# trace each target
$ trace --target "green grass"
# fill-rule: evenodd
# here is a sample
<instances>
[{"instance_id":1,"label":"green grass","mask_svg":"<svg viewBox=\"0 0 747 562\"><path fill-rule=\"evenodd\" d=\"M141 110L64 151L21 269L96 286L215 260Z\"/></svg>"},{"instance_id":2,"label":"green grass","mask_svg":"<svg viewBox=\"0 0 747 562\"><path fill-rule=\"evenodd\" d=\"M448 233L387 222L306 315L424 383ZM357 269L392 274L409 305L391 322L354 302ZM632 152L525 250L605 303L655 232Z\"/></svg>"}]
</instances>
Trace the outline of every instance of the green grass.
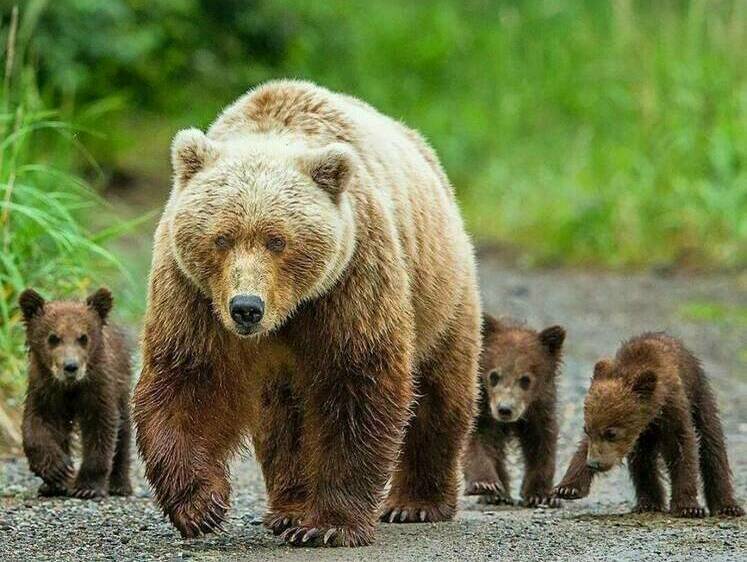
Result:
<instances>
[{"instance_id":1,"label":"green grass","mask_svg":"<svg viewBox=\"0 0 747 562\"><path fill-rule=\"evenodd\" d=\"M747 307L732 305L728 306L722 303L706 301L694 301L682 305L679 310L680 314L684 319L695 322L703 322L730 325L742 327L747 327Z\"/></svg>"},{"instance_id":2,"label":"green grass","mask_svg":"<svg viewBox=\"0 0 747 562\"><path fill-rule=\"evenodd\" d=\"M84 181L71 171L76 154L85 153L79 141L80 131L60 120L55 112L44 109L35 86L34 73L15 59L15 42L11 32L5 52L5 80L0 99L0 394L18 395L25 384L25 355L23 351L23 328L16 302L20 292L29 285L38 288L47 298L80 297L113 278L120 279L118 286L127 286L127 271L105 245L134 225L114 219L112 210ZM87 226L93 214L110 216L110 227L94 231Z\"/></svg>"}]
</instances>

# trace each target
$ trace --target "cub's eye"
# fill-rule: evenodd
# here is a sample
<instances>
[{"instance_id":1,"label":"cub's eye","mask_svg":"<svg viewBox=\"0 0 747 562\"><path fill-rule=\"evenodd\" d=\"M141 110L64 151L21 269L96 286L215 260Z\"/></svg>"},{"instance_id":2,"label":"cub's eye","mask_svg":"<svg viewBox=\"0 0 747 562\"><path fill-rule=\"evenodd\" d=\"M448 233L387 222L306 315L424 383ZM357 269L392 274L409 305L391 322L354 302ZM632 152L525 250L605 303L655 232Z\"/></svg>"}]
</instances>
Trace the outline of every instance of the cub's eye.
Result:
<instances>
[{"instance_id":1,"label":"cub's eye","mask_svg":"<svg viewBox=\"0 0 747 562\"><path fill-rule=\"evenodd\" d=\"M78 341L79 344L84 347L87 345L88 341L88 337L86 334L82 334L84 335L79 336Z\"/></svg>"},{"instance_id":2,"label":"cub's eye","mask_svg":"<svg viewBox=\"0 0 747 562\"><path fill-rule=\"evenodd\" d=\"M229 249L232 245L233 242L231 238L225 235L219 235L214 239L214 243L217 248L222 250Z\"/></svg>"},{"instance_id":3,"label":"cub's eye","mask_svg":"<svg viewBox=\"0 0 747 562\"><path fill-rule=\"evenodd\" d=\"M61 343L61 339L55 334L50 334L48 337L48 342L50 346L55 346Z\"/></svg>"},{"instance_id":4,"label":"cub's eye","mask_svg":"<svg viewBox=\"0 0 747 562\"><path fill-rule=\"evenodd\" d=\"M489 382L491 386L496 386L500 380L501 377L497 371L494 370L489 373Z\"/></svg>"},{"instance_id":5,"label":"cub's eye","mask_svg":"<svg viewBox=\"0 0 747 562\"><path fill-rule=\"evenodd\" d=\"M267 240L266 245L267 249L273 252L278 253L284 250L286 245L286 241L282 237L278 236L272 236Z\"/></svg>"},{"instance_id":6,"label":"cub's eye","mask_svg":"<svg viewBox=\"0 0 747 562\"><path fill-rule=\"evenodd\" d=\"M518 380L519 385L522 389L526 390L530 387L531 383L531 378L527 375L522 375Z\"/></svg>"},{"instance_id":7,"label":"cub's eye","mask_svg":"<svg viewBox=\"0 0 747 562\"><path fill-rule=\"evenodd\" d=\"M614 429L608 429L604 431L602 436L604 440L609 441L613 441L617 438L618 434L618 432Z\"/></svg>"}]
</instances>

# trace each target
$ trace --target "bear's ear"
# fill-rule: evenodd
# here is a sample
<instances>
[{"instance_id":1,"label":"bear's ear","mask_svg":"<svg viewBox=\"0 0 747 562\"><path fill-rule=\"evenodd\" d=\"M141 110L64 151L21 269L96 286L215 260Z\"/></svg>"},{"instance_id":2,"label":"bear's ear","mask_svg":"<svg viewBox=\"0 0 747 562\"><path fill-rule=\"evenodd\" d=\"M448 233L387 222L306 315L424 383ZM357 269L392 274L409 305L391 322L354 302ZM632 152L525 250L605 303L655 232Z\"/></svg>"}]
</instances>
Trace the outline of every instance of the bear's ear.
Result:
<instances>
[{"instance_id":1,"label":"bear's ear","mask_svg":"<svg viewBox=\"0 0 747 562\"><path fill-rule=\"evenodd\" d=\"M483 339L500 332L503 328L499 320L490 314L484 313L482 317L482 324L481 328L482 334Z\"/></svg>"},{"instance_id":2,"label":"bear's ear","mask_svg":"<svg viewBox=\"0 0 747 562\"><path fill-rule=\"evenodd\" d=\"M336 198L346 189L354 173L356 165L356 156L348 146L341 143L334 143L322 148L313 150L301 157L300 164L302 171L310 176L316 184Z\"/></svg>"},{"instance_id":3,"label":"bear's ear","mask_svg":"<svg viewBox=\"0 0 747 562\"><path fill-rule=\"evenodd\" d=\"M657 385L657 376L655 372L647 369L638 375L633 383L632 390L640 397L646 399L650 398L653 395Z\"/></svg>"},{"instance_id":4,"label":"bear's ear","mask_svg":"<svg viewBox=\"0 0 747 562\"><path fill-rule=\"evenodd\" d=\"M556 325L544 329L538 334L539 339L542 344L552 356L556 357L559 355L563 345L566 333L563 327Z\"/></svg>"},{"instance_id":5,"label":"bear's ear","mask_svg":"<svg viewBox=\"0 0 747 562\"><path fill-rule=\"evenodd\" d=\"M598 380L605 377L612 369L612 360L607 358L599 360L595 365L592 380Z\"/></svg>"},{"instance_id":6,"label":"bear's ear","mask_svg":"<svg viewBox=\"0 0 747 562\"><path fill-rule=\"evenodd\" d=\"M27 323L35 316L43 311L45 300L36 290L29 288L21 293L19 297L19 303L23 316L24 322Z\"/></svg>"},{"instance_id":7,"label":"bear's ear","mask_svg":"<svg viewBox=\"0 0 747 562\"><path fill-rule=\"evenodd\" d=\"M217 159L217 150L213 143L206 136L203 132L195 128L189 128L178 132L173 139L171 151L172 164L175 180L181 188L197 173L210 163Z\"/></svg>"},{"instance_id":8,"label":"bear's ear","mask_svg":"<svg viewBox=\"0 0 747 562\"><path fill-rule=\"evenodd\" d=\"M106 288L102 287L86 299L86 304L98 314L102 321L105 321L113 305L113 298L111 292Z\"/></svg>"}]
</instances>

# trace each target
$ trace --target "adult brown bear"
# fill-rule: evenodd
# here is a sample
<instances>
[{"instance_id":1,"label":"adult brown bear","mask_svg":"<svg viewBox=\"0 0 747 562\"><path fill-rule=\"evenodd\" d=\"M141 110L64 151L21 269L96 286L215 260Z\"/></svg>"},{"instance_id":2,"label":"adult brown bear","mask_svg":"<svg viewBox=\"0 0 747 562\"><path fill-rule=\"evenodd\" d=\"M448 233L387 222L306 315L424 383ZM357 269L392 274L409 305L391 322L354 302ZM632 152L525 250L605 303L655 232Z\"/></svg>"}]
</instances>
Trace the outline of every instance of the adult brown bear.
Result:
<instances>
[{"instance_id":1,"label":"adult brown bear","mask_svg":"<svg viewBox=\"0 0 747 562\"><path fill-rule=\"evenodd\" d=\"M358 100L304 82L284 81L264 84L230 106L205 134L195 129L179 132L173 142L174 187L156 233L144 338L144 365L134 400L138 443L156 499L183 536L189 537L218 528L225 516L230 494L228 463L249 437L263 469L270 504L264 524L293 544L361 545L371 543L377 517L397 522L452 519L457 503L460 458L475 412L481 315L472 245L465 232L450 185L432 150L417 134Z\"/></svg>"}]
</instances>

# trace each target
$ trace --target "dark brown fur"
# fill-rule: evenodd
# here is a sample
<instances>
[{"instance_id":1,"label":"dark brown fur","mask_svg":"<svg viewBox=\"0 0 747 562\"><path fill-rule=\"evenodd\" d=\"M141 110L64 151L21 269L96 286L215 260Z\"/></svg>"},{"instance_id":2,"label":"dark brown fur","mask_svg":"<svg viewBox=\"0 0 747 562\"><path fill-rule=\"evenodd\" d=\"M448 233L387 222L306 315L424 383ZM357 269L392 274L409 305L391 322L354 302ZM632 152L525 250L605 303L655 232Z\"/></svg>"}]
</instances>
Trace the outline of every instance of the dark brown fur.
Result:
<instances>
[{"instance_id":1,"label":"dark brown fur","mask_svg":"<svg viewBox=\"0 0 747 562\"><path fill-rule=\"evenodd\" d=\"M631 339L620 348L614 360L603 360L597 363L585 407L585 435L556 491L559 497L571 499L587 496L595 472L609 470L627 456L629 470L637 495L636 512L661 511L665 510L665 492L658 473L658 456L662 457L669 473L671 485L670 511L675 515L685 517L704 517L705 511L698 502L698 474L702 475L706 503L712 515L742 516L744 512L735 499L722 428L715 399L699 361L677 340L662 333L648 333Z\"/></svg>"},{"instance_id":2,"label":"dark brown fur","mask_svg":"<svg viewBox=\"0 0 747 562\"><path fill-rule=\"evenodd\" d=\"M24 451L32 471L45 482L39 490L40 495L71 495L81 498L131 494L129 474L130 420L129 397L131 371L130 352L122 334L105 320L113 303L109 291L103 288L92 295L86 303L67 301L46 302L38 293L30 289L21 294L20 303L26 325L29 356L29 380L22 425ZM82 444L82 463L76 477L71 456L71 438L76 423L80 428ZM79 379L62 371L60 362L63 357L68 361L80 362Z\"/></svg>"},{"instance_id":3,"label":"dark brown fur","mask_svg":"<svg viewBox=\"0 0 747 562\"><path fill-rule=\"evenodd\" d=\"M541 505L560 505L551 493L554 475L558 427L556 417L556 379L561 360L561 350L565 334L562 328L555 326L539 332L523 327L503 325L487 315L483 322L483 349L480 362L481 390L480 410L465 462L466 494L483 496L488 503L512 503L509 476L506 467L506 445L512 440L518 440L525 463L525 475L521 490L523 505L530 507ZM515 406L523 410L514 421L502 421L497 411L500 395L492 390L500 386L503 393L513 393L516 398ZM526 375L531 385L526 389L521 388L519 379ZM501 374L502 379L491 385L491 373Z\"/></svg>"}]
</instances>

